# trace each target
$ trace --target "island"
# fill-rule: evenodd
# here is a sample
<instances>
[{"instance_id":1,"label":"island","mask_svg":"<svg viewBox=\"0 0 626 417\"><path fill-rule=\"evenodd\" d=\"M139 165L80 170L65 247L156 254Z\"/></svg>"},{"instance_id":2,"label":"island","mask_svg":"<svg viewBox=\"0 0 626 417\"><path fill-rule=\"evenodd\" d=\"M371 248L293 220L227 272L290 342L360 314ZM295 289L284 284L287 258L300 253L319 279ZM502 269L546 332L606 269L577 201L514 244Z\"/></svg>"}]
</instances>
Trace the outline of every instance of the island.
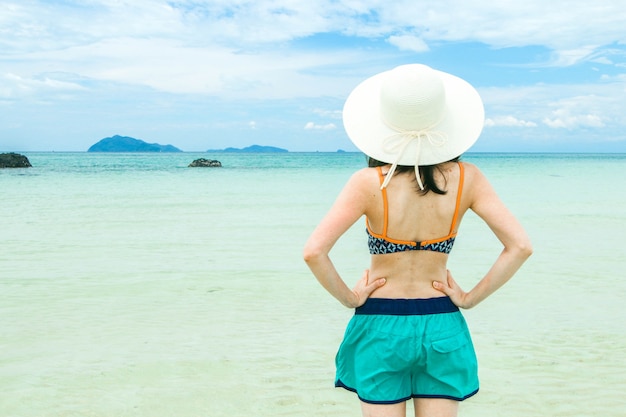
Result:
<instances>
[{"instance_id":1,"label":"island","mask_svg":"<svg viewBox=\"0 0 626 417\"><path fill-rule=\"evenodd\" d=\"M206 152L213 152L236 153L283 153L290 152L286 149L269 146L253 145L243 148L236 148L230 147L220 150L209 150Z\"/></svg>"},{"instance_id":2,"label":"island","mask_svg":"<svg viewBox=\"0 0 626 417\"><path fill-rule=\"evenodd\" d=\"M93 145L88 150L88 152L181 152L183 151L171 145L163 145L155 143L148 143L144 141L130 137L116 135L114 136L105 138Z\"/></svg>"}]
</instances>

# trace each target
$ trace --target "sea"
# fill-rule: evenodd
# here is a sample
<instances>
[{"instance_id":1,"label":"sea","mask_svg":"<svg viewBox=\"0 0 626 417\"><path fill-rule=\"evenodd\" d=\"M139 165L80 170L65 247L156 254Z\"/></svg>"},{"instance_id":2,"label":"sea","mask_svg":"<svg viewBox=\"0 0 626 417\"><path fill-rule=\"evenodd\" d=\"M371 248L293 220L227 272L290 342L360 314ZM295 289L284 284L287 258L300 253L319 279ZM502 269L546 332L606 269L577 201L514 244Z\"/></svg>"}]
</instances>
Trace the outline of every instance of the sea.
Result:
<instances>
[{"instance_id":1,"label":"sea","mask_svg":"<svg viewBox=\"0 0 626 417\"><path fill-rule=\"evenodd\" d=\"M354 394L333 387L335 353L352 313L324 291L302 261L302 246L352 173L365 165L365 157L358 153L73 153L26 153L33 168L0 170L0 417L126 417L361 416L360 406ZM464 311L479 358L480 393L460 405L460 417L619 417L626 415L626 247L626 154L567 154L467 153L463 159L478 166L529 233L536 252L509 283L474 309ZM449 261L449 268L464 289L470 289L486 272L502 247L477 216L467 213ZM369 265L364 222L360 220L337 244L330 254L344 280L351 286ZM219 159L222 168L188 168L193 159Z\"/></svg>"}]
</instances>

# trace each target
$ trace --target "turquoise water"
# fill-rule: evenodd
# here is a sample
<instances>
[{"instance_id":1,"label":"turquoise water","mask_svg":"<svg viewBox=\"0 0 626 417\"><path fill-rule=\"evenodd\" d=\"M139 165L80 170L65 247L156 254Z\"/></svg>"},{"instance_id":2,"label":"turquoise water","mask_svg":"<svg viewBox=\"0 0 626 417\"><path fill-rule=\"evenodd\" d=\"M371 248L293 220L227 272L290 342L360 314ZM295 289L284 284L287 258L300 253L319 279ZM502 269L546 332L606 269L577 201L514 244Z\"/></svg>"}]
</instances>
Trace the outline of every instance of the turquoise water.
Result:
<instances>
[{"instance_id":1,"label":"turquoise water","mask_svg":"<svg viewBox=\"0 0 626 417\"><path fill-rule=\"evenodd\" d=\"M365 164L363 155L350 153L224 154L138 154L28 153L33 169L0 170L0 295L0 416L262 416L361 415L354 396L332 388L334 354L351 311L345 310L320 288L301 260L301 246L351 174ZM626 193L620 181L626 176L626 155L534 154L468 154L464 159L479 166L530 233L536 252L516 277L492 298L466 314L478 349L482 385L480 395L461 406L461 416L617 416L622 414L626 347L624 257L622 237L626 235ZM474 215L465 217L449 266L465 288L479 279L499 252L498 243ZM357 224L331 253L345 281L354 282L369 263L362 224ZM223 169L186 168L198 157L220 159Z\"/></svg>"}]
</instances>

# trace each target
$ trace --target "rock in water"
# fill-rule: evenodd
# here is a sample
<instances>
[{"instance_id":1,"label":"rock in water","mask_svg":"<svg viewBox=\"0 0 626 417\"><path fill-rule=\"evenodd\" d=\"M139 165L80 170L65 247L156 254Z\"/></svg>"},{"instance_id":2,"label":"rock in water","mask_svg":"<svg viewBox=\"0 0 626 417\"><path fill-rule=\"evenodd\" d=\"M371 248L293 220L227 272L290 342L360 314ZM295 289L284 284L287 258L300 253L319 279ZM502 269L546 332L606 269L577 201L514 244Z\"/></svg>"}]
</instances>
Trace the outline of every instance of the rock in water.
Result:
<instances>
[{"instance_id":1,"label":"rock in water","mask_svg":"<svg viewBox=\"0 0 626 417\"><path fill-rule=\"evenodd\" d=\"M25 168L32 167L27 157L23 155L15 153L4 153L0 155L0 168Z\"/></svg>"},{"instance_id":2,"label":"rock in water","mask_svg":"<svg viewBox=\"0 0 626 417\"><path fill-rule=\"evenodd\" d=\"M222 165L220 161L216 160L212 160L203 158L199 158L191 162L188 166L189 167L222 167Z\"/></svg>"}]
</instances>

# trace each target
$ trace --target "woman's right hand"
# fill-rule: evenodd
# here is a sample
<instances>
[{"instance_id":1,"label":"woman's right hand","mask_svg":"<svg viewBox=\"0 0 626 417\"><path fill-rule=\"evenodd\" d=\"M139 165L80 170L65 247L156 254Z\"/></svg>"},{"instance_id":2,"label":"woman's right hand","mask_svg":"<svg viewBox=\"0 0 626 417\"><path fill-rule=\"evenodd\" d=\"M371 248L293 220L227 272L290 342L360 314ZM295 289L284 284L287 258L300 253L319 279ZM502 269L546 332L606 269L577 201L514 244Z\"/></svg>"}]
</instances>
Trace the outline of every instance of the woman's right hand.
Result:
<instances>
[{"instance_id":1,"label":"woman's right hand","mask_svg":"<svg viewBox=\"0 0 626 417\"><path fill-rule=\"evenodd\" d=\"M356 284L352 291L355 297L354 301L350 307L355 308L362 306L367 300L374 291L379 288L386 284L386 278L380 278L373 281L369 283L369 271L367 268L363 273L362 277Z\"/></svg>"}]
</instances>

